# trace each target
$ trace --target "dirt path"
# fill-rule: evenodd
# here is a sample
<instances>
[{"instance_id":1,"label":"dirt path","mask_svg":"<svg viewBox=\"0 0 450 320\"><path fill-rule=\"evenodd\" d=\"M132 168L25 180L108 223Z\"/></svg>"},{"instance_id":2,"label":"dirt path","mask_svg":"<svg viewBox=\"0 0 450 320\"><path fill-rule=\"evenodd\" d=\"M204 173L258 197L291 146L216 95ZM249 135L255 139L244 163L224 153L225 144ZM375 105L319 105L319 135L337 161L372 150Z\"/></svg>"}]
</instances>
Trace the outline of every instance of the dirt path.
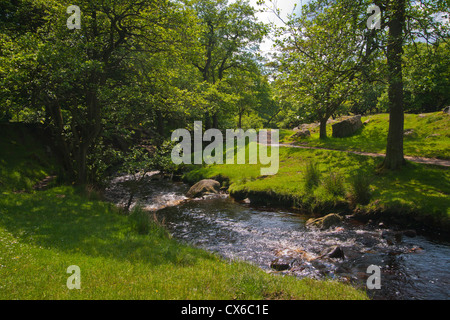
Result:
<instances>
[{"instance_id":1,"label":"dirt path","mask_svg":"<svg viewBox=\"0 0 450 320\"><path fill-rule=\"evenodd\" d=\"M350 150L341 150L319 147L302 146L291 144L277 144L281 147L299 148L304 149L314 149L318 150L337 151L345 152L355 154L374 157L385 157L385 154L365 152L354 151ZM404 156L405 159L412 162L424 164L435 165L439 166L450 167L450 160L445 160L432 158L418 157L408 156ZM267 141L271 141L271 132L272 131L268 130L268 134Z\"/></svg>"},{"instance_id":2,"label":"dirt path","mask_svg":"<svg viewBox=\"0 0 450 320\"><path fill-rule=\"evenodd\" d=\"M279 144L280 147L300 148L305 149L316 149L332 151L338 151L367 156L376 157L385 157L385 154L375 153L363 152L347 150L341 150L326 148L317 147L301 146L290 144ZM434 165L441 166L450 167L450 160L446 160L431 158L418 157L408 156L404 156L405 159L409 161L418 163Z\"/></svg>"}]
</instances>

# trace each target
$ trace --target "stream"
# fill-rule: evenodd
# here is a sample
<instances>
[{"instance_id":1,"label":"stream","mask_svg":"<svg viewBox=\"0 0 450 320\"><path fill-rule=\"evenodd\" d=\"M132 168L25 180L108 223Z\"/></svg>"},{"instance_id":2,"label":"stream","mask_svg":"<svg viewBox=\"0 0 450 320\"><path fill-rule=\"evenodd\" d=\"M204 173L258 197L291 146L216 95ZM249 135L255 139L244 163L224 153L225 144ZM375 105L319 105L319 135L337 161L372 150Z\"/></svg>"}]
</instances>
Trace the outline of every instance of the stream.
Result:
<instances>
[{"instance_id":1,"label":"stream","mask_svg":"<svg viewBox=\"0 0 450 320\"><path fill-rule=\"evenodd\" d=\"M154 179L157 173L152 173L136 195L133 205L138 203L162 221L174 238L211 252L215 252L226 259L240 259L256 265L268 272L319 279L336 279L365 289L370 298L380 300L445 300L450 298L450 243L413 235L394 238L389 236L394 231L376 226L366 226L346 220L340 226L323 231L307 228L305 224L308 217L284 210L252 207L249 203L237 203L224 194L208 196L198 199L187 199L184 195L190 188L182 183ZM104 194L108 200L122 206L128 202L130 176L122 176L114 179ZM381 289L368 289L366 285L367 280L372 274L367 271L370 265L378 266L381 271ZM326 250L337 245L344 254L344 258L332 258L324 254ZM278 264L287 268L275 268Z\"/></svg>"}]
</instances>

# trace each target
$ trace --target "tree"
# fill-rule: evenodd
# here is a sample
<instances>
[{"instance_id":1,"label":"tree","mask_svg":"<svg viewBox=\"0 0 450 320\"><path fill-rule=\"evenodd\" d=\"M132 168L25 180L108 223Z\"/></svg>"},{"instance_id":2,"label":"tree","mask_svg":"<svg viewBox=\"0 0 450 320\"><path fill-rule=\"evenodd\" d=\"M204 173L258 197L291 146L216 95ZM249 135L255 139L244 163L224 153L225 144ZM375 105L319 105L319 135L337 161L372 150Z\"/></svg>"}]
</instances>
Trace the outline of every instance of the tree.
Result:
<instances>
[{"instance_id":1,"label":"tree","mask_svg":"<svg viewBox=\"0 0 450 320\"><path fill-rule=\"evenodd\" d=\"M258 22L255 13L255 9L249 5L247 1L243 0L238 0L230 4L225 0L194 0L192 4L197 13L201 23L202 29L200 40L201 45L205 54L193 60L193 65L200 71L203 81L214 86L218 82L223 80L226 72L235 69L251 70L255 68L255 58L258 45L262 40L267 31L266 26L262 23ZM219 110L216 108L207 108L205 118L206 128L213 127L218 129L218 120Z\"/></svg>"},{"instance_id":2,"label":"tree","mask_svg":"<svg viewBox=\"0 0 450 320\"><path fill-rule=\"evenodd\" d=\"M405 163L403 151L404 117L404 100L402 55L403 53L403 29L405 28L406 20L405 12L406 8L406 0L397 0L388 2L385 8L390 14L388 25L389 29L387 48L388 82L388 94L390 107L389 128L387 141L386 154L383 166L386 169L398 169Z\"/></svg>"},{"instance_id":3,"label":"tree","mask_svg":"<svg viewBox=\"0 0 450 320\"><path fill-rule=\"evenodd\" d=\"M405 98L405 112L419 113L440 111L446 106L450 104L450 90L447 89L450 87L450 45L444 42L433 44L417 43L406 45L404 49L404 66Z\"/></svg>"},{"instance_id":4,"label":"tree","mask_svg":"<svg viewBox=\"0 0 450 320\"><path fill-rule=\"evenodd\" d=\"M444 1L418 1L396 0L379 0L374 3L379 6L383 13L382 31L387 26L388 32L386 47L387 68L388 76L389 120L389 129L386 150L386 156L382 167L385 169L395 170L401 168L405 163L403 148L404 120L404 93L403 70L403 48L407 40L413 43L417 41L436 42L442 39L448 39L449 33L449 27L436 19L436 15L449 9Z\"/></svg>"},{"instance_id":5,"label":"tree","mask_svg":"<svg viewBox=\"0 0 450 320\"><path fill-rule=\"evenodd\" d=\"M365 45L365 32L358 8L353 1L343 0L328 1L318 0L303 6L301 17L291 16L286 25L287 36L278 42L283 53L281 74L277 80L281 85L282 90L286 92L290 101L300 107L303 114L307 114L309 119L320 121L320 139L327 138L326 125L329 118L342 110L344 106L344 102L359 90L359 77L364 74L370 59L373 50Z\"/></svg>"},{"instance_id":6,"label":"tree","mask_svg":"<svg viewBox=\"0 0 450 320\"><path fill-rule=\"evenodd\" d=\"M162 0L145 0L137 2L128 0L118 2L102 1L78 1L82 13L82 30L69 30L66 26L66 5L59 1L48 2L46 13L43 17L45 22L35 33L28 36L34 40L30 43L37 49L30 60L31 69L20 68L25 77L19 82L31 84L27 87L35 107L45 106L46 121L53 128L66 171L70 179L82 184L86 183L91 169L89 165L89 156L100 139L107 120L114 118L104 110L113 111L110 105L116 105L114 99L119 95L131 97L135 91L128 81L133 73L139 72L137 62L140 55L145 54L148 58L163 53L168 56L179 56L197 38L195 22L191 12L179 3ZM23 45L17 55L24 53ZM13 80L16 76L9 74ZM114 115L120 111L114 110Z\"/></svg>"},{"instance_id":7,"label":"tree","mask_svg":"<svg viewBox=\"0 0 450 320\"><path fill-rule=\"evenodd\" d=\"M283 42L290 44L284 47L291 62L299 69L288 68L290 77L284 83L292 79L291 86L307 79L302 96L303 104L309 105L316 104L316 108L306 108L321 121L321 137L325 136L324 122L328 112L335 110L347 93L351 94L351 82L345 83L347 81L358 79L357 74L366 77L371 75L370 64L380 51L386 52L386 67L390 118L385 160L383 165L384 169L398 169L405 163L403 153L404 105L403 48L406 43L424 42L436 44L449 38L449 24L437 19L437 15L443 12L448 12L448 6L444 0L435 1L377 0L373 2L382 10L381 28L367 29L366 24L368 17L365 13L369 5L369 1L358 1L336 0L332 1L316 0L303 7L302 15L298 18L292 16L287 25L292 36ZM344 91L340 92L331 85L333 82L338 85L343 84ZM314 39L307 34L309 30L322 46L314 44ZM339 54L349 54L349 60L339 59ZM337 98L336 103L330 103L329 94ZM353 45L353 53L349 50ZM307 50L309 44L312 50ZM340 83L333 80L339 79Z\"/></svg>"}]
</instances>

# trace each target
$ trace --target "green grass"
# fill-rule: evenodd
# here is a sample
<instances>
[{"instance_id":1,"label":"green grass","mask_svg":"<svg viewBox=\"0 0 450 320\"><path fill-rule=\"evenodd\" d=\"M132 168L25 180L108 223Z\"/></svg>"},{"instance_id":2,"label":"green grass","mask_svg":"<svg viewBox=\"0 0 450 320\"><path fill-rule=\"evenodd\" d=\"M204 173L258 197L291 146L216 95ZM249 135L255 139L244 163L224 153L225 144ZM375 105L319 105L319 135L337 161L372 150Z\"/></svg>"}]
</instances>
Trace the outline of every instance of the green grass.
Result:
<instances>
[{"instance_id":1,"label":"green grass","mask_svg":"<svg viewBox=\"0 0 450 320\"><path fill-rule=\"evenodd\" d=\"M3 194L1 203L0 228L0 280L0 299L262 299L274 297L285 299L354 299L365 298L364 294L340 283L329 281L298 280L294 278L269 275L256 267L240 262L229 263L212 254L179 243L168 236L161 227L154 225L147 235L139 235L130 217L121 215L111 205L98 201L88 201L74 191L73 187L57 187L53 189L32 194ZM78 265L81 270L81 290L69 290L66 286L68 275L65 270L71 265Z\"/></svg>"},{"instance_id":2,"label":"green grass","mask_svg":"<svg viewBox=\"0 0 450 320\"><path fill-rule=\"evenodd\" d=\"M430 216L440 221L450 221L450 174L448 168L410 163L400 171L377 173L377 167L383 159L336 151L280 147L280 167L278 173L272 176L260 176L260 165L216 165L199 168L184 175L186 180L192 182L202 178L211 178L219 176L228 178L229 189L232 194L245 193L257 193L273 195L281 200L286 199L293 200L298 208L314 212L320 211L333 210L340 205L352 201L350 179L358 172L369 178L371 198L368 204L354 204L358 207L367 210L383 209L383 211L413 213L421 217ZM306 187L308 165L312 162L316 163L321 176L321 181L317 187L313 189ZM327 179L331 172L337 175L343 180L343 192L330 191Z\"/></svg>"},{"instance_id":3,"label":"green grass","mask_svg":"<svg viewBox=\"0 0 450 320\"><path fill-rule=\"evenodd\" d=\"M26 191L30 191L35 184L48 175L54 172L56 168L54 161L47 153L43 146L35 147L41 143L37 138L35 132L20 124L2 124L0 127L0 190Z\"/></svg>"},{"instance_id":4,"label":"green grass","mask_svg":"<svg viewBox=\"0 0 450 320\"><path fill-rule=\"evenodd\" d=\"M213 254L181 243L170 237L164 227L152 219L148 228L142 227L142 212L129 216L124 214L111 204L99 200L95 193L71 186L56 186L44 191L34 191L31 187L49 172L45 163L29 163L30 170L24 165L28 160L29 153L40 153L40 146L36 143L28 144L26 139L21 141L20 148L14 149L21 134L10 132L8 138L0 137L1 143L10 157L2 158L1 167L3 185L0 191L0 299L207 299L368 299L364 292L335 281L321 281L280 276L269 274L255 266L242 262L229 262ZM67 268L72 265L79 265L81 273L81 289L68 289L66 285L68 277ZM20 173L20 178L10 178L9 170Z\"/></svg>"},{"instance_id":5,"label":"green grass","mask_svg":"<svg viewBox=\"0 0 450 320\"><path fill-rule=\"evenodd\" d=\"M297 139L291 138L295 131L289 130L282 130L280 134L280 140L284 143L297 143L305 146L326 148L340 150L347 150L376 153L385 153L389 121L389 114L379 114L362 117L363 122L369 119L369 123L359 130L356 134L351 137L343 138L332 138L332 124L327 125L327 133L328 139L324 140L319 140L319 127L311 128L311 137L306 139ZM405 131L413 129L413 134L405 136L404 143L404 155L444 159L450 159L450 115L438 112L420 115L410 114L405 114Z\"/></svg>"}]
</instances>

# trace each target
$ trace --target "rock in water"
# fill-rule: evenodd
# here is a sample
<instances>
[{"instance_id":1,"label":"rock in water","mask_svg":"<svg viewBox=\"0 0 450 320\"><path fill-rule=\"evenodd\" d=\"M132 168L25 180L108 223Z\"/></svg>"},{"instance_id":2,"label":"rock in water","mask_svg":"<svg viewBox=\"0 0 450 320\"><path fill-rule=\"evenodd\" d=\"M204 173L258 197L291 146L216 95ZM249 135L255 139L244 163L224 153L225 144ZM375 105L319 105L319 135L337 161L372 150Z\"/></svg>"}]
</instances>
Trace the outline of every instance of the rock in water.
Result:
<instances>
[{"instance_id":1,"label":"rock in water","mask_svg":"<svg viewBox=\"0 0 450 320\"><path fill-rule=\"evenodd\" d=\"M296 260L291 260L284 258L278 258L274 260L273 260L270 265L271 268L277 271L283 271L291 269L293 264L295 261Z\"/></svg>"},{"instance_id":2,"label":"rock in water","mask_svg":"<svg viewBox=\"0 0 450 320\"><path fill-rule=\"evenodd\" d=\"M343 250L340 246L336 245L335 246L329 247L322 251L321 256L323 257L325 256L331 258L345 259L344 251Z\"/></svg>"},{"instance_id":3,"label":"rock in water","mask_svg":"<svg viewBox=\"0 0 450 320\"><path fill-rule=\"evenodd\" d=\"M310 219L306 222L306 226L309 227L316 227L323 230L331 228L331 227L339 225L342 221L342 217L337 214L332 213L323 217L315 219Z\"/></svg>"},{"instance_id":4,"label":"rock in water","mask_svg":"<svg viewBox=\"0 0 450 320\"><path fill-rule=\"evenodd\" d=\"M353 117L334 124L332 126L332 136L336 138L339 138L348 137L352 135L359 129L363 126L360 115Z\"/></svg>"},{"instance_id":5,"label":"rock in water","mask_svg":"<svg viewBox=\"0 0 450 320\"><path fill-rule=\"evenodd\" d=\"M210 179L206 179L200 181L192 186L186 195L187 197L192 198L200 197L206 194L215 194L219 193L220 189L220 184L218 181Z\"/></svg>"}]
</instances>

